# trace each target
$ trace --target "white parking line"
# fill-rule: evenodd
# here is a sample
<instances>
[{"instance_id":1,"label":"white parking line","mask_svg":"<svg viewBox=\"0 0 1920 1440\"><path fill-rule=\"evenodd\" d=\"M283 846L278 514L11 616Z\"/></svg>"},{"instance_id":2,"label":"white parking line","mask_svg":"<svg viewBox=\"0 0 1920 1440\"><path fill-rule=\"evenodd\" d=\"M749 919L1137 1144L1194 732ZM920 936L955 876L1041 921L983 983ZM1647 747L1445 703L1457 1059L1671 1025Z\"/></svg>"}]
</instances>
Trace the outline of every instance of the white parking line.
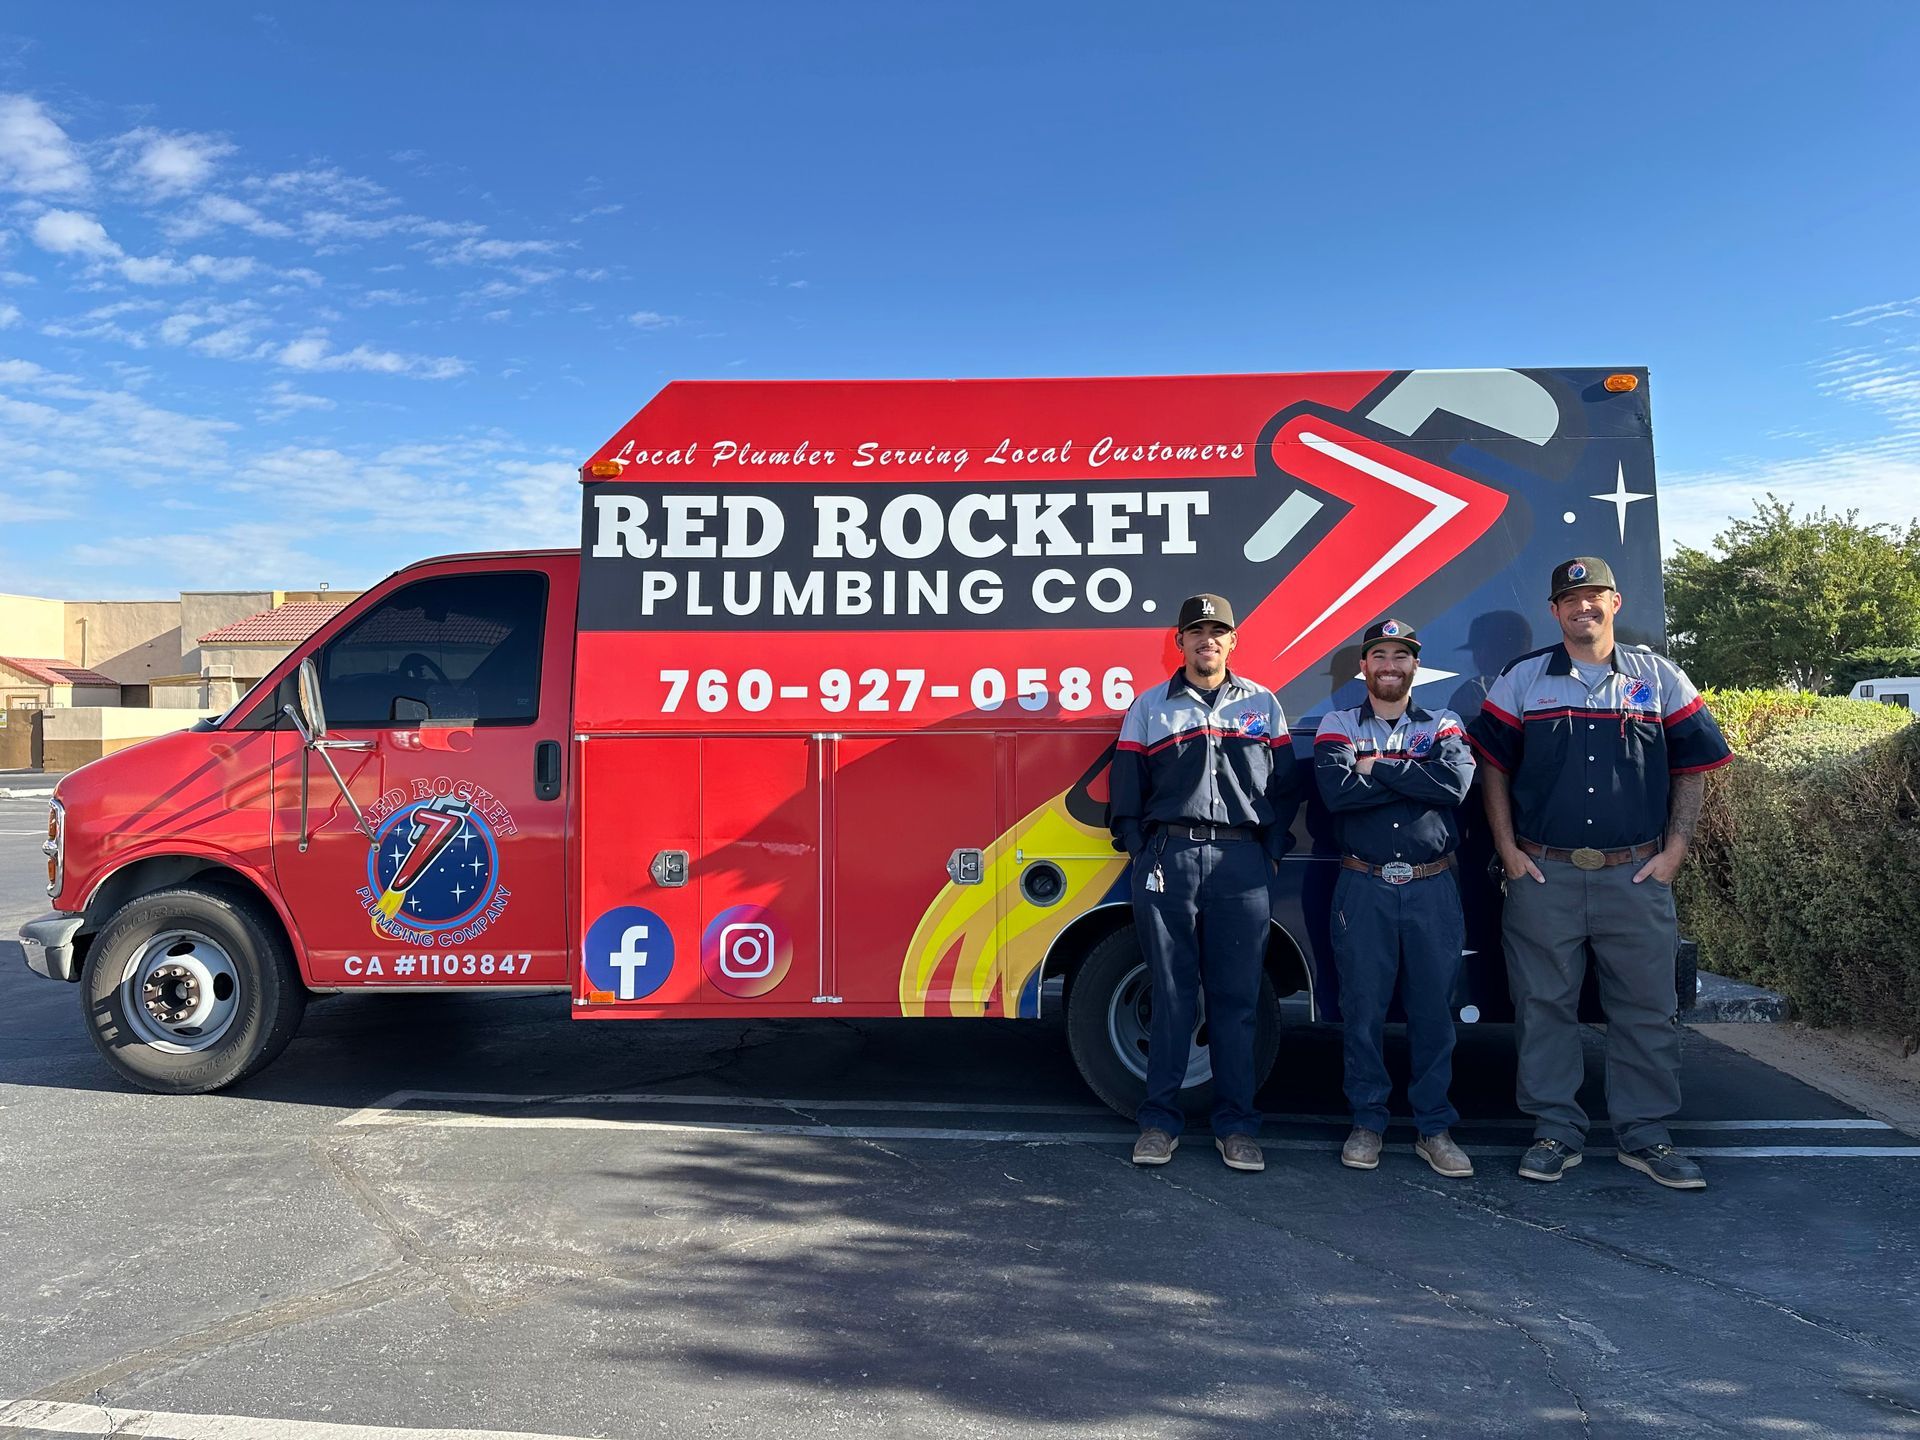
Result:
<instances>
[{"instance_id":1,"label":"white parking line","mask_svg":"<svg viewBox=\"0 0 1920 1440\"><path fill-rule=\"evenodd\" d=\"M417 1102L450 1102L525 1106L545 1104L654 1105L764 1109L822 1113L892 1111L905 1113L1074 1115L1111 1116L1114 1112L1104 1106L1085 1104L974 1104L921 1101L842 1101L724 1095L688 1095L675 1093L525 1094L407 1090L391 1094L337 1122L341 1127L420 1122L419 1113L394 1115L401 1107Z\"/></svg>"},{"instance_id":2,"label":"white parking line","mask_svg":"<svg viewBox=\"0 0 1920 1440\"><path fill-rule=\"evenodd\" d=\"M788 1101L736 1096L635 1095L520 1096L450 1092L399 1092L382 1103L341 1119L339 1126L464 1130L479 1129L578 1131L618 1130L659 1134L740 1135L856 1140L922 1141L1057 1145L1077 1144L1122 1145L1132 1142L1133 1130L1119 1127L1082 1131L879 1125L838 1125L820 1122L678 1121L598 1115L450 1114L443 1111L400 1111L395 1104L404 1100L463 1101L469 1103L669 1104L793 1110L799 1113L893 1108L949 1114L1023 1112L1037 1114L1111 1113L1094 1107L965 1105L907 1101L891 1108L877 1102L833 1101ZM1920 1159L1920 1147L1860 1145L1688 1146L1687 1153L1713 1158L1879 1158ZM1276 1136L1262 1139L1263 1147L1275 1151L1326 1152L1333 1139ZM1474 1152L1487 1155L1520 1155L1524 1145L1475 1145ZM1834 1129L1889 1128L1872 1121L1836 1121ZM1726 1127L1765 1128L1769 1122L1702 1122ZM1593 1155L1613 1154L1612 1147L1589 1147ZM1784 1128L1807 1128L1790 1122L1770 1122Z\"/></svg>"},{"instance_id":3,"label":"white parking line","mask_svg":"<svg viewBox=\"0 0 1920 1440\"><path fill-rule=\"evenodd\" d=\"M931 1101L837 1100L667 1093L543 1094L407 1090L395 1092L336 1122L338 1126L422 1125L445 1128L469 1128L511 1121L514 1128L582 1128L576 1121L585 1120L589 1129L650 1123L588 1117L463 1116L439 1117L434 1112L464 1105L664 1106L780 1110L804 1114L898 1112L949 1115L1018 1115L1113 1116L1106 1106L1081 1104L969 1103ZM1854 1131L1889 1132L1893 1127L1876 1119L1846 1117L1822 1119L1673 1120L1673 1129L1689 1132ZM1461 1129L1526 1130L1535 1123L1525 1117L1461 1120ZM1332 1115L1272 1115L1269 1123L1348 1126L1352 1117ZM406 1110L417 1102L433 1104L430 1110ZM728 1126L788 1133L767 1126ZM975 1135L987 1132L957 1130L956 1135ZM904 1139L906 1131L891 1131Z\"/></svg>"},{"instance_id":4,"label":"white parking line","mask_svg":"<svg viewBox=\"0 0 1920 1440\"><path fill-rule=\"evenodd\" d=\"M260 1417L124 1410L84 1404L20 1400L0 1408L0 1432L33 1431L96 1437L143 1437L147 1440L585 1440L579 1437L534 1432L360 1425Z\"/></svg>"}]
</instances>

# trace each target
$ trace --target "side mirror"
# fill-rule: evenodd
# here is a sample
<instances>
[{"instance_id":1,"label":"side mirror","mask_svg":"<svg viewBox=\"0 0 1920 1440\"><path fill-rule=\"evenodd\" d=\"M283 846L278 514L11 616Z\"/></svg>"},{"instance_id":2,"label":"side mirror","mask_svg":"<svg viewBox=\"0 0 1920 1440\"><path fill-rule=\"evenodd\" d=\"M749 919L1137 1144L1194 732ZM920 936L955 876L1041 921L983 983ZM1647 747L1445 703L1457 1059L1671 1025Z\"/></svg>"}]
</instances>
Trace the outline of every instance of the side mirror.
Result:
<instances>
[{"instance_id":1,"label":"side mirror","mask_svg":"<svg viewBox=\"0 0 1920 1440\"><path fill-rule=\"evenodd\" d=\"M300 715L306 732L303 737L310 747L326 735L326 721L317 667L313 659L309 657L300 663L297 679L297 698Z\"/></svg>"}]
</instances>

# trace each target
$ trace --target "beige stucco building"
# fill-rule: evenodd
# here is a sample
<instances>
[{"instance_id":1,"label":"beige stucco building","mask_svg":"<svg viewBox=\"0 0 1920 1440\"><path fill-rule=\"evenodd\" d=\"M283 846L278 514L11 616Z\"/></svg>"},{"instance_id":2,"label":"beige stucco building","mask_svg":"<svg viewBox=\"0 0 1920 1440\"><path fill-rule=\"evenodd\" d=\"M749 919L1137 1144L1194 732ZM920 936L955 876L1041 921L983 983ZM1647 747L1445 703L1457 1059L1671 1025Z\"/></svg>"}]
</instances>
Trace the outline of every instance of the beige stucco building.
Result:
<instances>
[{"instance_id":1,"label":"beige stucco building","mask_svg":"<svg viewBox=\"0 0 1920 1440\"><path fill-rule=\"evenodd\" d=\"M198 717L222 712L356 592L241 590L183 592L173 601L68 601L0 593L0 769L39 768L62 771L153 735L184 727Z\"/></svg>"}]
</instances>

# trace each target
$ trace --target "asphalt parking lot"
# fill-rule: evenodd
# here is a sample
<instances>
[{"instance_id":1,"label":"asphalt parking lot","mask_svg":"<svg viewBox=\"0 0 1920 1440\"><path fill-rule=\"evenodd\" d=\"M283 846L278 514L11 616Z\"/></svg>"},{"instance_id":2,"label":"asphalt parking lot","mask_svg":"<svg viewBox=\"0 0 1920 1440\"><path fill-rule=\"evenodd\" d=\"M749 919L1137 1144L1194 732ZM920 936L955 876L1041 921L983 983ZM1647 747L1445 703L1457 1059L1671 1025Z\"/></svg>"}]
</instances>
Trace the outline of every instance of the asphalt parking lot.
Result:
<instances>
[{"instance_id":1,"label":"asphalt parking lot","mask_svg":"<svg viewBox=\"0 0 1920 1440\"><path fill-rule=\"evenodd\" d=\"M1019 1436L1920 1434L1920 1143L1697 1034L1687 1038L1687 1107L1676 1137L1703 1157L1713 1184L1705 1193L1668 1193L1614 1162L1602 1129L1583 1167L1554 1187L1519 1181L1511 1165L1527 1132L1512 1108L1513 1037L1498 1026L1463 1032L1456 1087L1478 1176L1443 1182L1414 1157L1403 1127L1377 1173L1341 1170L1337 1033L1298 1028L1267 1091L1269 1171L1228 1173L1201 1136L1158 1172L1128 1164L1129 1126L1088 1099L1055 1024L895 1021L574 1025L563 997L340 997L315 1005L286 1056L234 1092L180 1100L129 1090L93 1053L73 990L32 976L5 945L0 966L0 1433L335 1439L446 1434ZM0 937L45 908L36 847L43 802L0 800ZM1598 1048L1589 1047L1589 1108L1600 1111Z\"/></svg>"}]
</instances>

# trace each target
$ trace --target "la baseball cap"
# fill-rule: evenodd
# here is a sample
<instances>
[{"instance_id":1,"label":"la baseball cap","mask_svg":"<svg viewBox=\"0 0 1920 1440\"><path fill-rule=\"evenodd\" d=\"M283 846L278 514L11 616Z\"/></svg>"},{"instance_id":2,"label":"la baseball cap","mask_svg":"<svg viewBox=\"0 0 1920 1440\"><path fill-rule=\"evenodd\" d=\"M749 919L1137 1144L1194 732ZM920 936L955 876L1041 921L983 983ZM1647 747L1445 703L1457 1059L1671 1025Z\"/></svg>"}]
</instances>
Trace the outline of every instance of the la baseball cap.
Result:
<instances>
[{"instance_id":1,"label":"la baseball cap","mask_svg":"<svg viewBox=\"0 0 1920 1440\"><path fill-rule=\"evenodd\" d=\"M1232 608L1227 600L1216 594L1202 593L1190 597L1183 602L1178 613L1177 629L1183 631L1193 625L1208 622L1224 625L1229 629L1237 628Z\"/></svg>"}]
</instances>

